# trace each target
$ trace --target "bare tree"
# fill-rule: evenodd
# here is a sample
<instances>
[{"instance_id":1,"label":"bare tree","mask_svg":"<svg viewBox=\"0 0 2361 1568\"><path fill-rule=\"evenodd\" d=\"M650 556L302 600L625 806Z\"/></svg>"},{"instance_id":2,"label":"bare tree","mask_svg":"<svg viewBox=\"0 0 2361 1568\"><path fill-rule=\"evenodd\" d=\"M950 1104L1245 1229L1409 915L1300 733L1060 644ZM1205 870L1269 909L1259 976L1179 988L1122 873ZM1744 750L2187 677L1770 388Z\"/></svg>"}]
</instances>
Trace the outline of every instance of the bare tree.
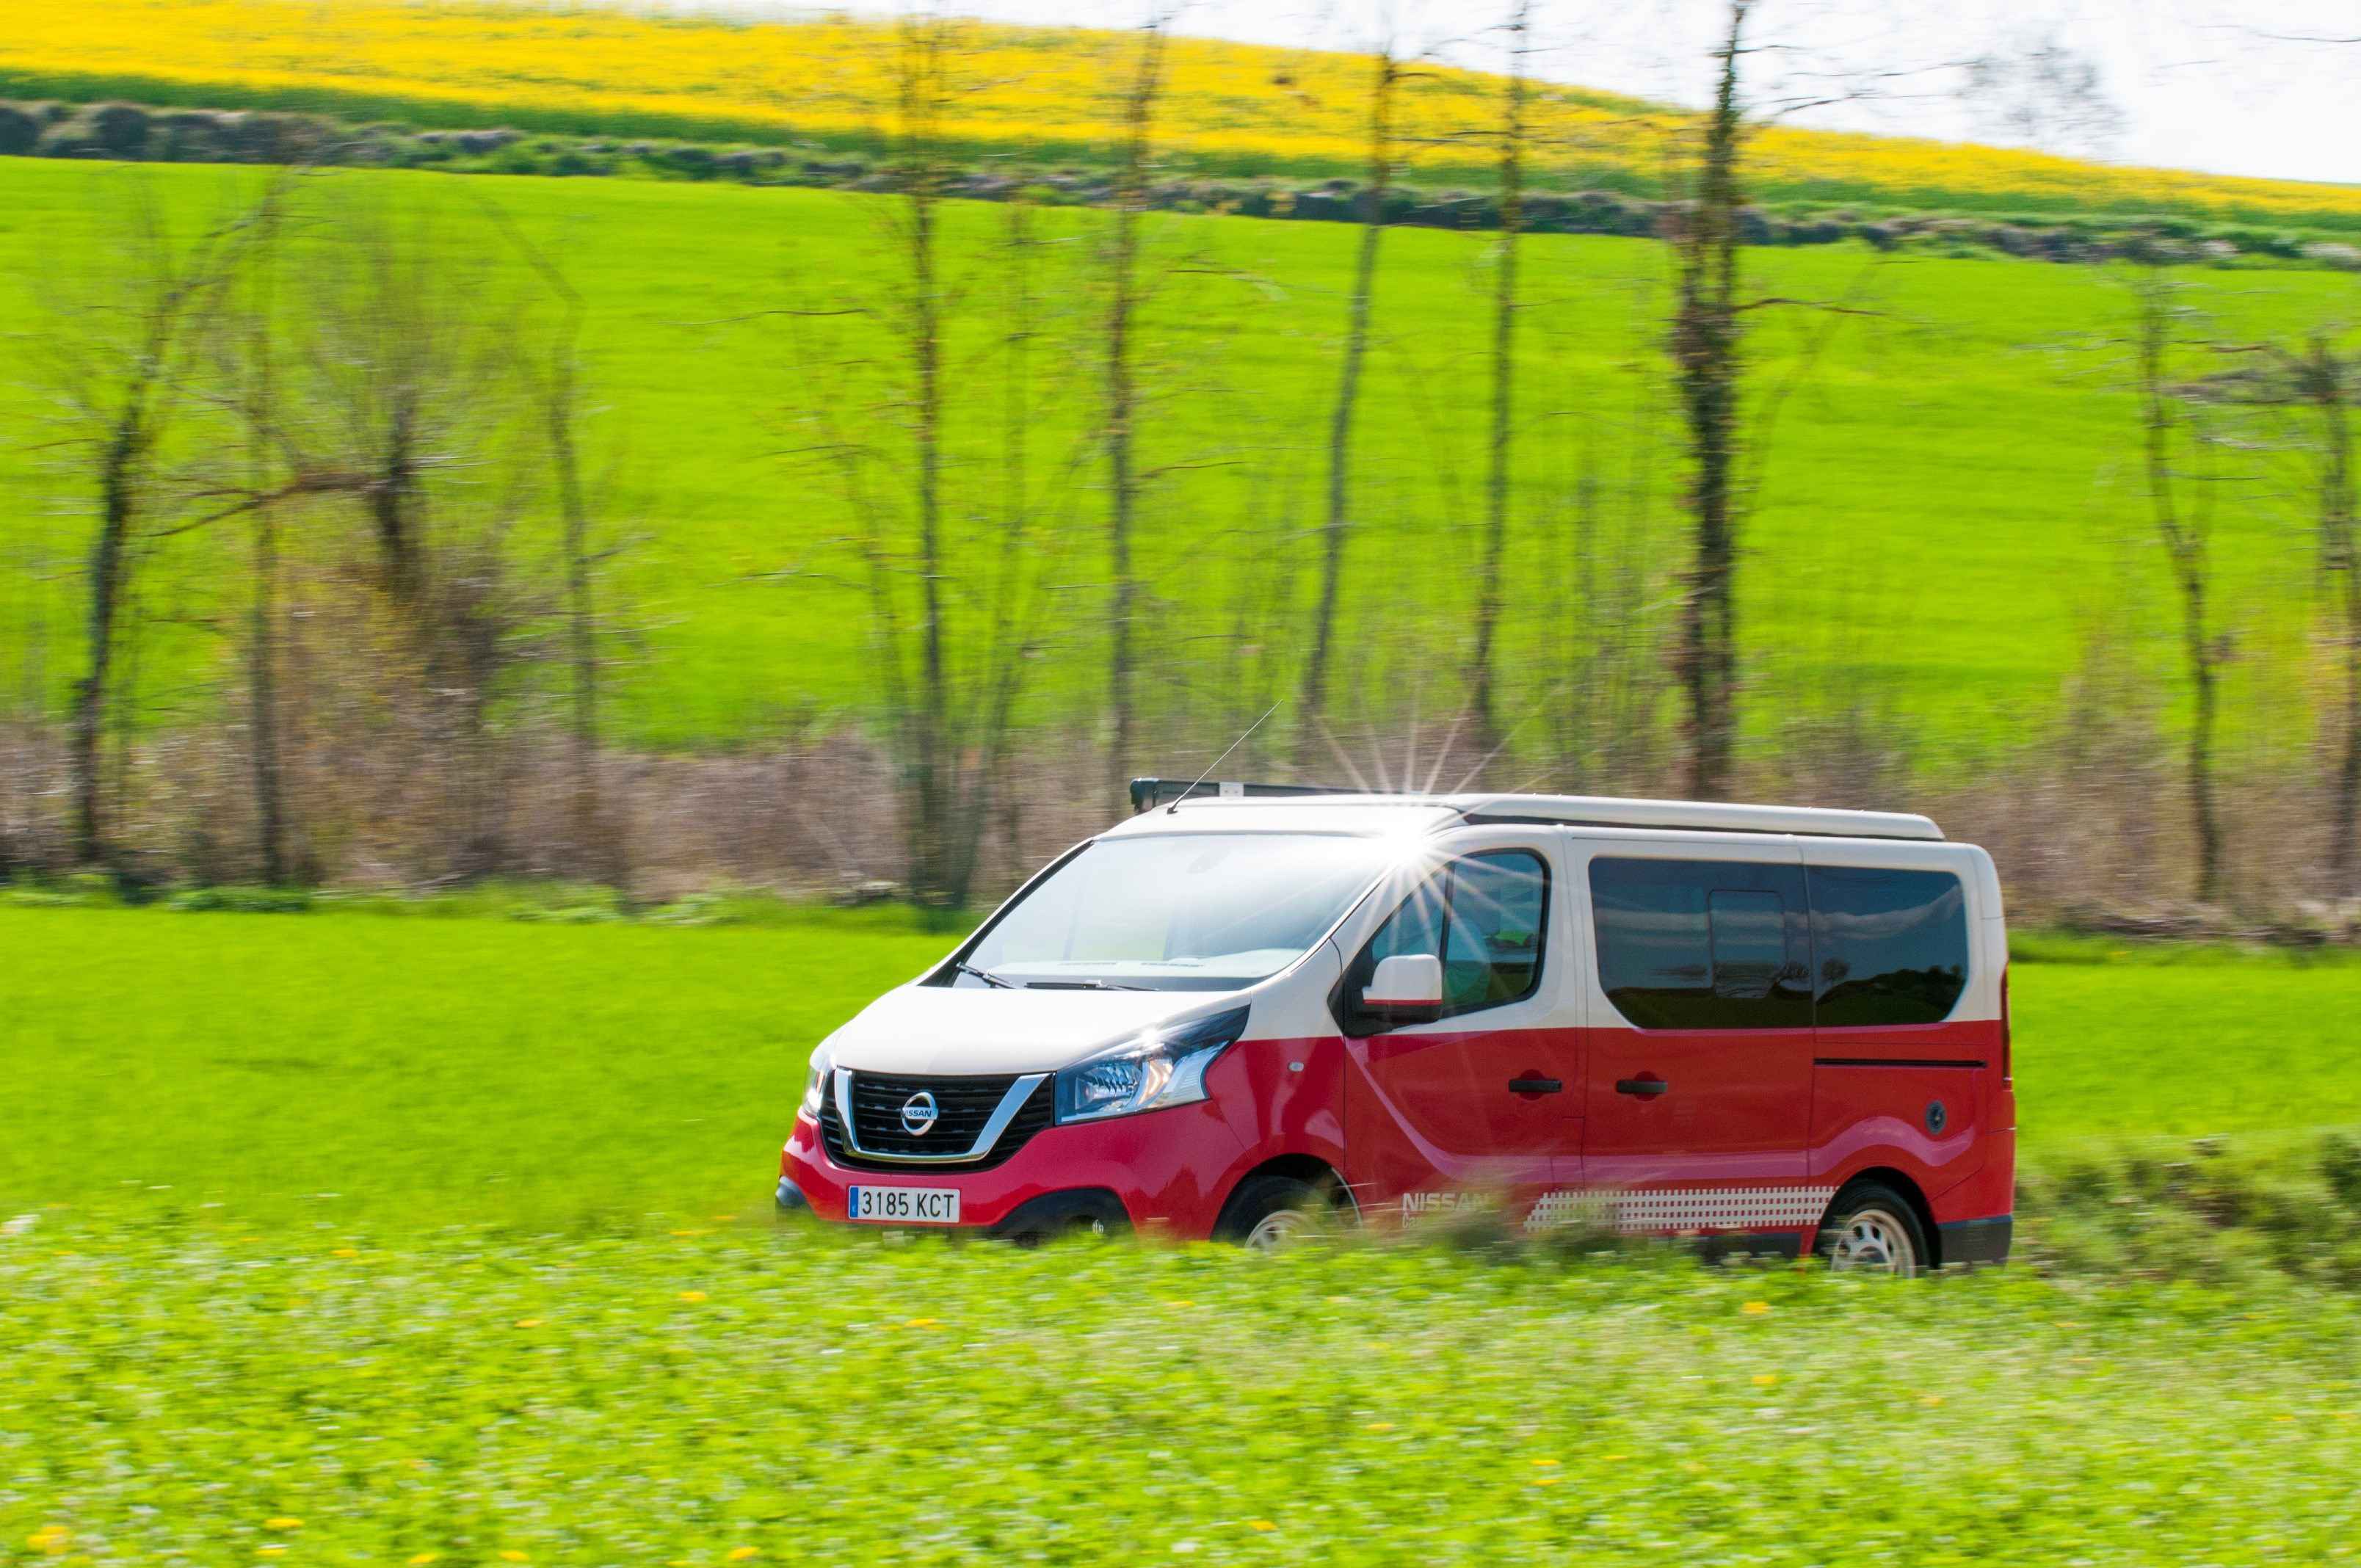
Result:
<instances>
[{"instance_id":1,"label":"bare tree","mask_svg":"<svg viewBox=\"0 0 2361 1568\"><path fill-rule=\"evenodd\" d=\"M1499 236L1496 243L1491 350L1491 394L1485 529L1481 552L1467 700L1477 749L1487 755L1500 744L1497 693L1497 634L1502 609L1501 581L1512 498L1512 424L1516 371L1517 273L1528 138L1528 57L1531 42L1531 0L1513 0L1506 26L1510 68L1500 90L1500 121L1498 132Z\"/></svg>"},{"instance_id":2,"label":"bare tree","mask_svg":"<svg viewBox=\"0 0 2361 1568\"><path fill-rule=\"evenodd\" d=\"M1740 443L1738 414L1741 376L1738 225L1741 196L1737 171L1744 124L1739 93L1744 28L1752 0L1730 0L1726 31L1715 56L1719 66L1715 96L1702 126L1702 147L1693 191L1678 225L1673 352L1692 466L1688 499L1694 532L1694 557L1680 623L1679 674L1687 707L1688 754L1685 790L1696 799L1719 798L1730 787L1737 724L1735 579L1738 552L1735 477Z\"/></svg>"},{"instance_id":3,"label":"bare tree","mask_svg":"<svg viewBox=\"0 0 2361 1568\"><path fill-rule=\"evenodd\" d=\"M2122 110L2106 91L2099 62L2069 46L2053 32L2044 31L1984 52L1965 62L1960 95L1982 133L1997 141L2096 158L2108 155L2121 137L2125 123Z\"/></svg>"},{"instance_id":4,"label":"bare tree","mask_svg":"<svg viewBox=\"0 0 2361 1568\"><path fill-rule=\"evenodd\" d=\"M1132 553L1140 483L1135 447L1137 405L1136 332L1144 291L1139 272L1142 220L1148 205L1148 181L1156 111L1162 90L1167 19L1162 12L1153 12L1142 27L1120 104L1121 137L1111 194L1113 213L1106 251L1107 298L1104 342L1104 429L1109 480L1108 541L1110 573L1108 693L1110 721L1108 775L1110 793L1121 800L1134 749L1137 721L1134 690L1137 587Z\"/></svg>"},{"instance_id":5,"label":"bare tree","mask_svg":"<svg viewBox=\"0 0 2361 1568\"><path fill-rule=\"evenodd\" d=\"M127 192L124 232L115 251L123 270L104 284L106 293L58 310L60 330L53 342L56 378L70 429L66 443L92 495L96 517L84 576L85 673L73 685L68 740L72 854L85 863L110 858L99 757L101 734L117 701L118 660L136 565L163 523L169 501L159 491L159 452L183 397L179 382L202 328L250 239L258 209L245 204L193 236L177 236L142 183Z\"/></svg>"},{"instance_id":6,"label":"bare tree","mask_svg":"<svg viewBox=\"0 0 2361 1568\"><path fill-rule=\"evenodd\" d=\"M1328 438L1328 470L1320 583L1298 707L1299 765L1324 725L1331 657L1350 523L1350 476L1352 443L1370 329L1373 297L1386 208L1396 157L1393 128L1396 99L1403 73L1390 34L1370 51L1371 83L1368 107L1367 178L1360 197L1362 220L1347 324Z\"/></svg>"},{"instance_id":7,"label":"bare tree","mask_svg":"<svg viewBox=\"0 0 2361 1568\"><path fill-rule=\"evenodd\" d=\"M281 424L278 405L280 380L276 321L276 286L282 214L274 206L264 214L247 280L241 325L244 349L237 389L247 485L251 492L247 685L250 775L255 807L257 861L264 883L276 886L289 881L287 811L280 729L279 663L280 502L274 495L283 458L276 439Z\"/></svg>"},{"instance_id":8,"label":"bare tree","mask_svg":"<svg viewBox=\"0 0 2361 1568\"><path fill-rule=\"evenodd\" d=\"M583 466L583 424L588 413L581 345L585 312L583 300L558 259L493 208L495 220L541 280L558 309L557 319L541 344L515 344L512 352L549 464L549 479L557 515L564 587L570 755L569 828L577 854L590 858L602 880L620 887L625 880L624 845L602 819L598 776L600 681L597 570L600 555L592 543L593 518Z\"/></svg>"},{"instance_id":9,"label":"bare tree","mask_svg":"<svg viewBox=\"0 0 2361 1568\"><path fill-rule=\"evenodd\" d=\"M2312 511L2315 561L2335 626L2334 636L2340 668L2339 732L2329 832L2328 870L2330 884L2341 897L2361 894L2361 522L2357 522L2352 422L2356 383L2361 380L2361 356L2339 350L2329 332L2314 332L2300 349L2270 343L2239 345L2228 351L2250 357L2250 363L2202 379L2191 390L2208 400L2301 407L2317 422L2317 434L2306 444L2315 461L2315 493Z\"/></svg>"},{"instance_id":10,"label":"bare tree","mask_svg":"<svg viewBox=\"0 0 2361 1568\"><path fill-rule=\"evenodd\" d=\"M492 236L434 205L405 206L376 187L340 186L317 207L317 240L305 258L310 288L302 348L303 470L335 475L358 511L375 606L390 631L380 675L403 720L415 725L427 768L405 809L431 813L438 875L471 879L500 870L509 800L493 712L530 652L522 627L539 617L513 561L514 512L492 497L483 481L498 470L496 441L515 413L517 387L504 324L520 306L483 264Z\"/></svg>"},{"instance_id":11,"label":"bare tree","mask_svg":"<svg viewBox=\"0 0 2361 1568\"><path fill-rule=\"evenodd\" d=\"M2197 855L2194 892L2199 902L2213 902L2221 893L2224 852L2215 789L2214 757L2221 670L2230 658L2227 639L2214 635L2210 620L2212 485L2200 482L2192 497L2183 496L2191 477L2175 464L2176 444L2189 444L2181 433L2185 419L2169 365L2180 313L2171 280L2156 265L2145 264L2136 278L2135 364L2141 411L2143 466L2153 525L2165 550L2180 603L2182 644L2194 706L2186 757L2187 783Z\"/></svg>"},{"instance_id":12,"label":"bare tree","mask_svg":"<svg viewBox=\"0 0 2361 1568\"><path fill-rule=\"evenodd\" d=\"M968 291L948 280L941 230L944 190L954 170L939 126L953 83L961 24L932 16L903 20L893 41L895 199L884 231L894 261L877 304L830 305L790 315L881 320L891 340L886 401L897 419L862 421L847 416L848 393L873 366L865 352L809 365L807 420L821 434L815 452L833 472L856 526L852 542L869 609L875 674L895 756L911 893L926 907L958 909L973 887L1038 623L1037 519L1045 509L1029 444L1042 408L1038 385L1043 291L1035 271L1045 248L1024 201L1005 206L996 260L1002 318L990 352L998 370L999 468L996 485L953 491L947 453L956 390L977 383L950 365L955 326L974 316ZM981 517L982 537L959 525ZM906 445L879 435L898 429Z\"/></svg>"},{"instance_id":13,"label":"bare tree","mask_svg":"<svg viewBox=\"0 0 2361 1568\"><path fill-rule=\"evenodd\" d=\"M2361 530L2351 424L2357 365L2354 357L2338 354L2325 334L2313 334L2294 367L2297 388L2320 419L2318 525L2319 561L2341 615L2339 641L2343 665L2342 743L2336 778L2329 861L2334 886L2340 896L2361 896Z\"/></svg>"}]
</instances>

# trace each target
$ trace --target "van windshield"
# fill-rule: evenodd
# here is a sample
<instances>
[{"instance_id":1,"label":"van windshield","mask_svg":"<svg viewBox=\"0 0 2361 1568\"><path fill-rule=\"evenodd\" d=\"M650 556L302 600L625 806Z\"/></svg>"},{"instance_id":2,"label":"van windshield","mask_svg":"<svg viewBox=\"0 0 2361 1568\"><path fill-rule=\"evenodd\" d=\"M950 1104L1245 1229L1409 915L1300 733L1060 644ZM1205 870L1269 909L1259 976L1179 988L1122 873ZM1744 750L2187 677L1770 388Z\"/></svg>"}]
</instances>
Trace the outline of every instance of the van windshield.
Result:
<instances>
[{"instance_id":1,"label":"van windshield","mask_svg":"<svg viewBox=\"0 0 2361 1568\"><path fill-rule=\"evenodd\" d=\"M1036 887L986 932L952 977L953 985L1224 991L1237 989L1278 972L1316 943L1399 854L1381 839L1333 835L1191 833L1104 839L1092 843Z\"/></svg>"}]
</instances>

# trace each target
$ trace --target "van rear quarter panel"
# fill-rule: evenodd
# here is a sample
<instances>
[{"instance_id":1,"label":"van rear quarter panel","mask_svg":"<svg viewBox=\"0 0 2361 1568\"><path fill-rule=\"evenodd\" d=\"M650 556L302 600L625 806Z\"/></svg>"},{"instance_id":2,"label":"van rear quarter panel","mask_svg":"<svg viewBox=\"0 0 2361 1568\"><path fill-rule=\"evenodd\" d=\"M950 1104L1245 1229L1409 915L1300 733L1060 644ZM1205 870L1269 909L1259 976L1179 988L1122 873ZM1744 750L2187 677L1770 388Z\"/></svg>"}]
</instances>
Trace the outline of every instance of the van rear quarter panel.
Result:
<instances>
[{"instance_id":1,"label":"van rear quarter panel","mask_svg":"<svg viewBox=\"0 0 2361 1568\"><path fill-rule=\"evenodd\" d=\"M1845 1030L1823 1031L1812 1075L1812 1130L1806 1167L1812 1177L1839 1185L1862 1170L1882 1166L1898 1170L1916 1183L1931 1203L1974 1174L1987 1156L1993 1109L1991 1081L1996 1071L1996 1027L1980 1024L1947 1024L1873 1031L1875 1039L1848 1039Z\"/></svg>"}]
</instances>

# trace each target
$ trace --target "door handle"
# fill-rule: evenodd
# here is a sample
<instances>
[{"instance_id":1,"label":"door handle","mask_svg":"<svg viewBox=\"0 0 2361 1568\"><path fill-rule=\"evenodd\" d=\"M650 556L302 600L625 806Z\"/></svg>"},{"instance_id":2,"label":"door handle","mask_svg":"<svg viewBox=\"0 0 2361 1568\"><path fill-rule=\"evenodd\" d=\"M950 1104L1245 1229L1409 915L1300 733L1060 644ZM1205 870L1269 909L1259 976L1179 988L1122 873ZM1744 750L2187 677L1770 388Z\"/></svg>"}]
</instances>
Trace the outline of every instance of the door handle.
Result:
<instances>
[{"instance_id":1,"label":"door handle","mask_svg":"<svg viewBox=\"0 0 2361 1568\"><path fill-rule=\"evenodd\" d=\"M1562 1080L1554 1078L1521 1077L1510 1080L1508 1087L1510 1092L1521 1095L1543 1095L1561 1092L1564 1086Z\"/></svg>"},{"instance_id":2,"label":"door handle","mask_svg":"<svg viewBox=\"0 0 2361 1568\"><path fill-rule=\"evenodd\" d=\"M1666 1093L1670 1086L1666 1080L1653 1076L1619 1080L1615 1085L1617 1093L1644 1098L1653 1098Z\"/></svg>"}]
</instances>

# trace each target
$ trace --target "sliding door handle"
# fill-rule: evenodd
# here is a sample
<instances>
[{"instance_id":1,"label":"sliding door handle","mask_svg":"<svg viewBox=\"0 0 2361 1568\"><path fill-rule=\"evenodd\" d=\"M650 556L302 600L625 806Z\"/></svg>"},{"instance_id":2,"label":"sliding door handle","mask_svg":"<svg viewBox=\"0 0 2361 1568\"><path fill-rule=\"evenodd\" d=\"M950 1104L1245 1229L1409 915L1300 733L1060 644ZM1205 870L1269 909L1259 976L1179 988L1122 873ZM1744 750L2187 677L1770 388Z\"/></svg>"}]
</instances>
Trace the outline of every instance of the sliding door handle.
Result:
<instances>
[{"instance_id":1,"label":"sliding door handle","mask_svg":"<svg viewBox=\"0 0 2361 1568\"><path fill-rule=\"evenodd\" d=\"M1510 1080L1508 1088L1511 1093L1534 1096L1562 1092L1564 1086L1562 1080L1554 1078L1521 1077Z\"/></svg>"},{"instance_id":2,"label":"sliding door handle","mask_svg":"<svg viewBox=\"0 0 2361 1568\"><path fill-rule=\"evenodd\" d=\"M1670 1085L1666 1080L1652 1075L1617 1080L1616 1087L1617 1093L1644 1098L1653 1098L1668 1092Z\"/></svg>"}]
</instances>

